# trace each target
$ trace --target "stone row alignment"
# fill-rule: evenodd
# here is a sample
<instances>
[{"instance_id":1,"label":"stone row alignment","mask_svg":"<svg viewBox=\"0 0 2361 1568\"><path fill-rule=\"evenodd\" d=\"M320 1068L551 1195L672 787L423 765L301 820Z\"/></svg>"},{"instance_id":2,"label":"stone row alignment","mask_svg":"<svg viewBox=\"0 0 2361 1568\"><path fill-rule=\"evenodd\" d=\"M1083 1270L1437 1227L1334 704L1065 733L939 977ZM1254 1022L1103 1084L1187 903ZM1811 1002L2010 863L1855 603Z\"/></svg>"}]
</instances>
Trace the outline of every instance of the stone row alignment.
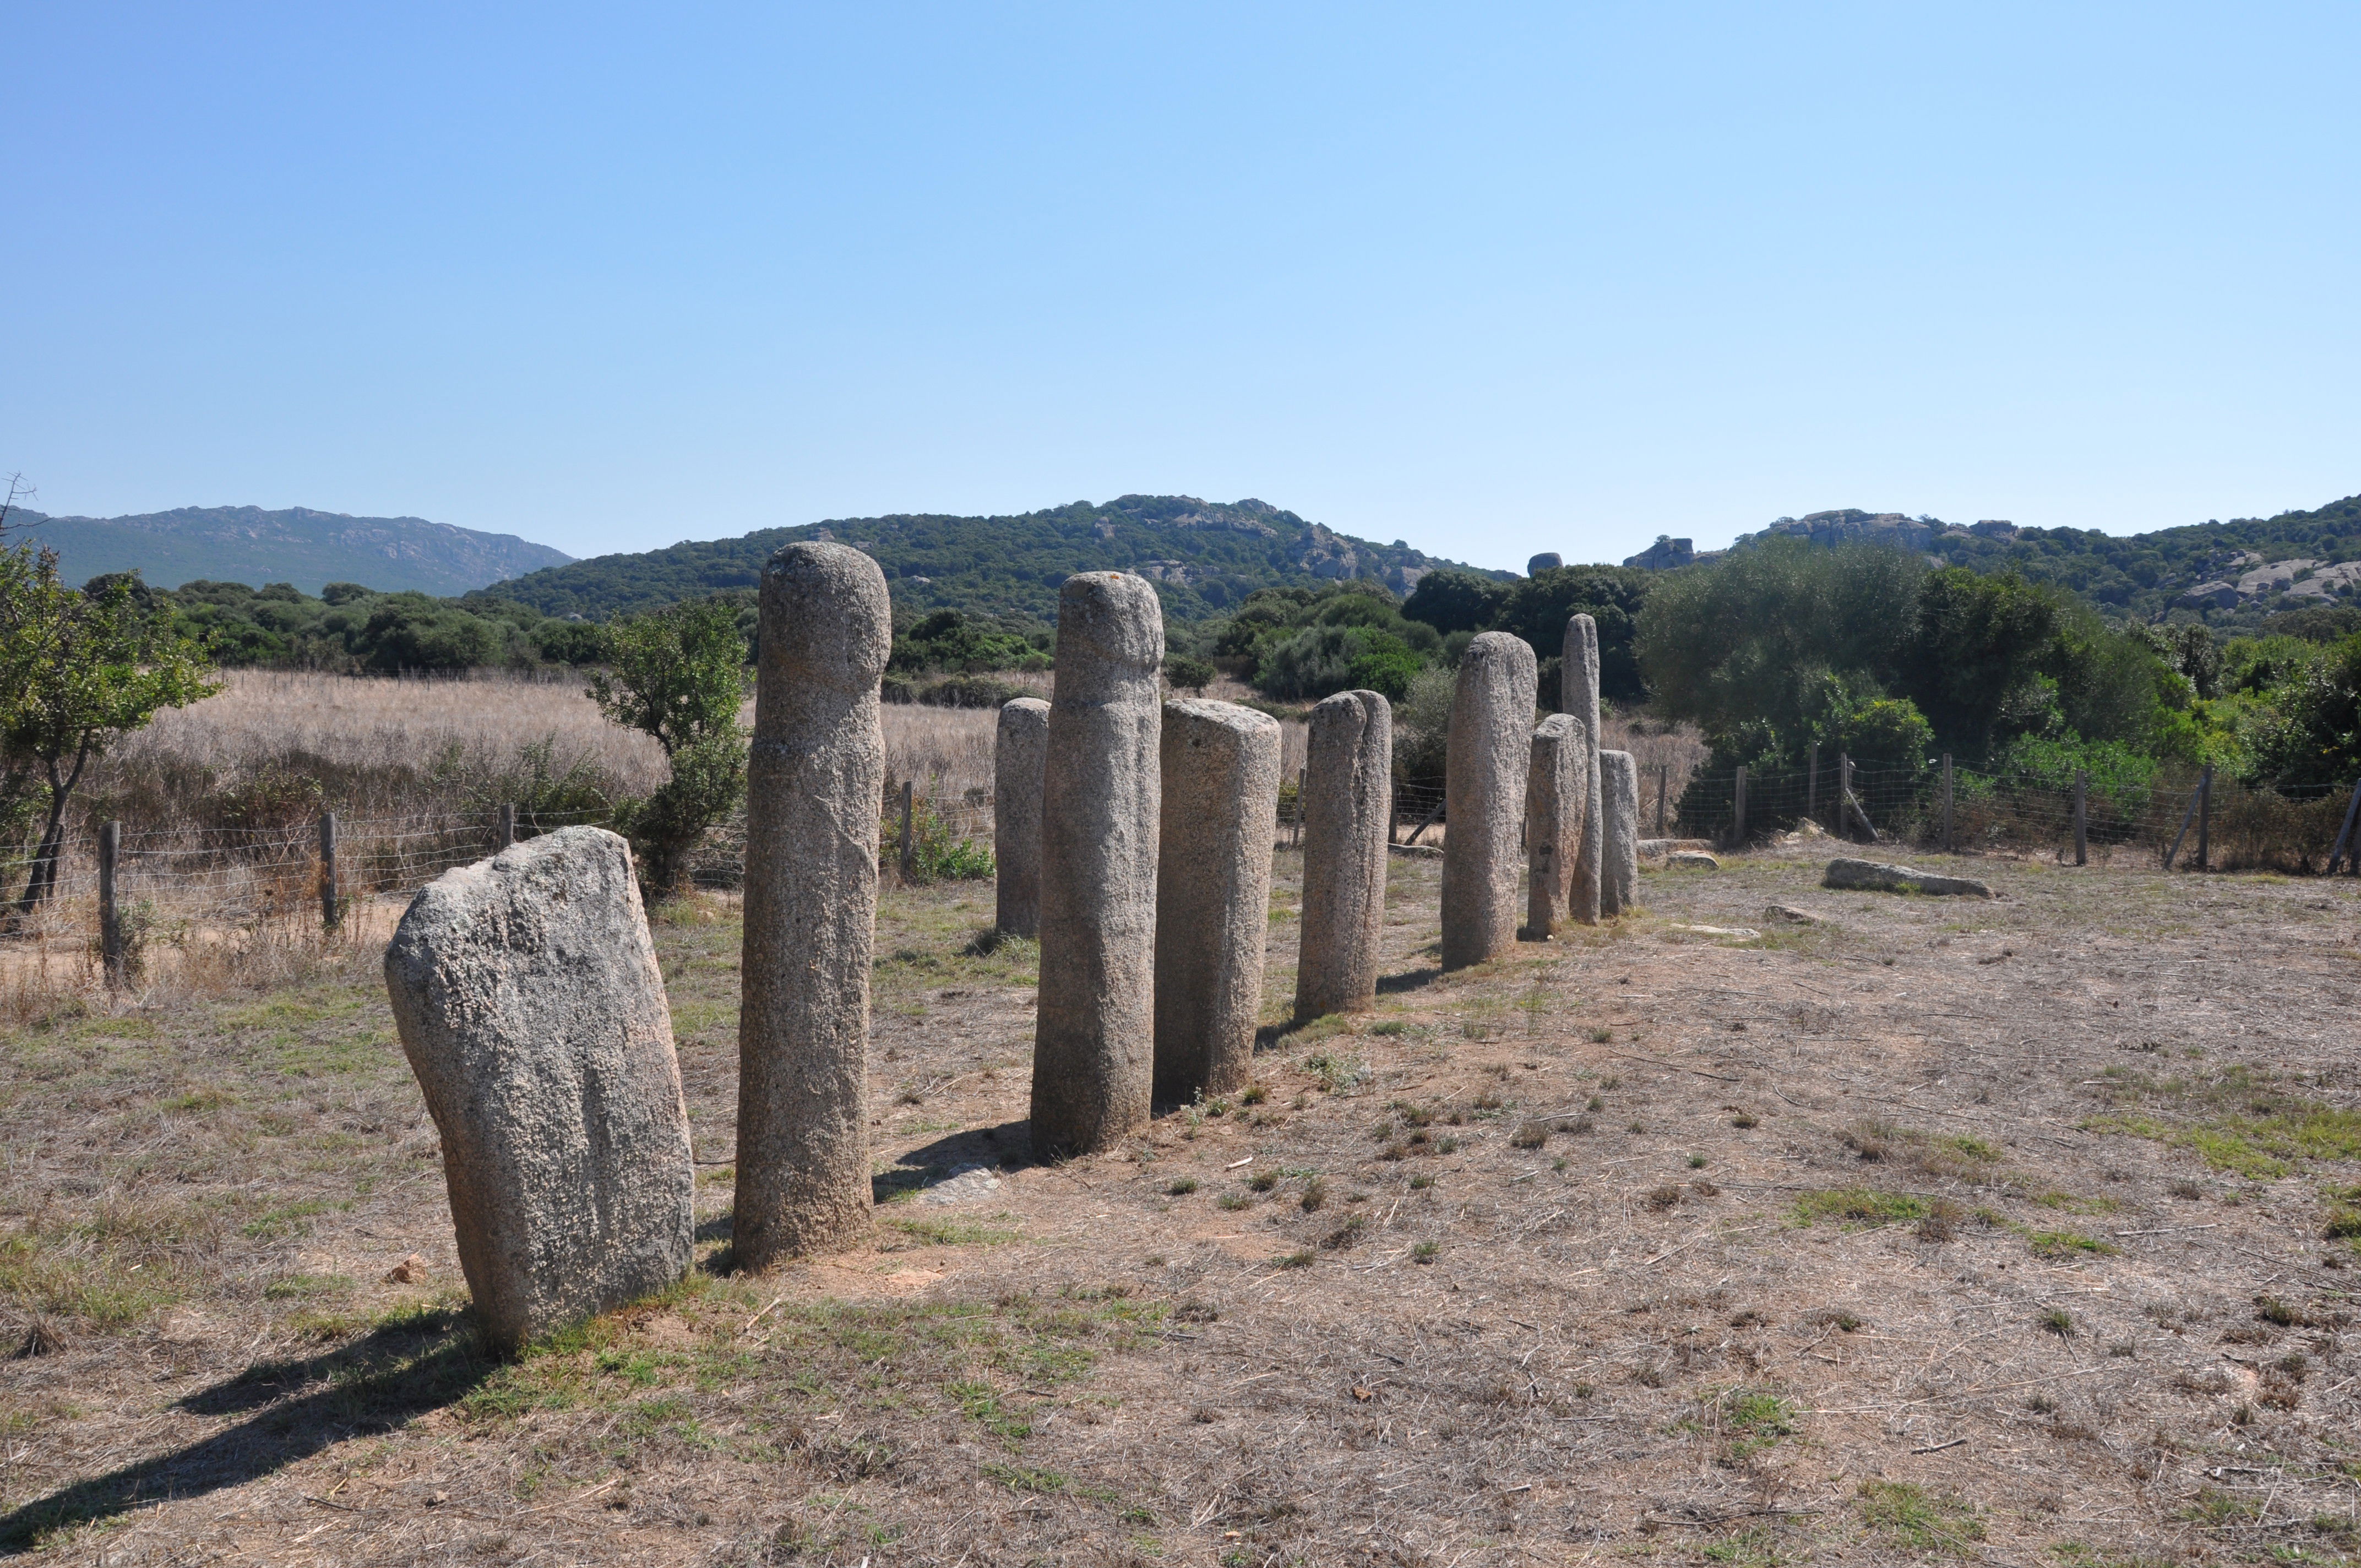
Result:
<instances>
[{"instance_id":1,"label":"stone row alignment","mask_svg":"<svg viewBox=\"0 0 2361 1568\"><path fill-rule=\"evenodd\" d=\"M1123 573L1082 573L1062 587L1054 698L1006 704L995 741L1000 929L1041 942L1031 1134L1043 1157L1099 1151L1148 1121L1152 1099L1231 1093L1248 1082L1261 1001L1280 767L1279 725L1232 703L1161 698L1161 607L1147 581ZM692 1259L694 1167L664 992L625 840L602 829L569 828L445 875L418 895L388 948L386 976L403 1044L439 1127L462 1263L489 1335L508 1346L675 1282ZM870 1223L867 1048L884 755L879 703L891 635L890 598L874 560L842 544L787 544L766 564L761 587L761 671L750 769L733 1262L745 1270L854 1242ZM1531 869L1528 934L1545 939L1560 918L1630 909L1636 883L1637 773L1628 753L1598 751L1596 631L1582 616L1566 631L1568 711L1533 725L1537 663L1528 644L1504 632L1477 635L1462 661L1450 720L1442 915L1446 970L1496 958L1517 938L1517 872ZM1298 1015L1367 1008L1376 997L1390 812L1391 707L1379 693L1353 690L1317 704L1310 725Z\"/></svg>"}]
</instances>

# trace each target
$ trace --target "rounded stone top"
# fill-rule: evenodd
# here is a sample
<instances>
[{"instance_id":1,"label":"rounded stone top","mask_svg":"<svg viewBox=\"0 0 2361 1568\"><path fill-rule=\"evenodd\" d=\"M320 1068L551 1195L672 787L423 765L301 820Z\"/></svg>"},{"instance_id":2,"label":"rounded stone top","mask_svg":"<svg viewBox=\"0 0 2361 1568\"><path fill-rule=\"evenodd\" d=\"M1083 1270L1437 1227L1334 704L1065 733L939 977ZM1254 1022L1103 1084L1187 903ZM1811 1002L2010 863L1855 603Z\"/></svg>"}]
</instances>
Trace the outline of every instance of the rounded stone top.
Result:
<instances>
[{"instance_id":1,"label":"rounded stone top","mask_svg":"<svg viewBox=\"0 0 2361 1568\"><path fill-rule=\"evenodd\" d=\"M892 645L891 600L881 568L871 556L846 545L821 541L784 544L764 564L761 589L761 662L767 669L779 660L806 680L853 687L879 685Z\"/></svg>"},{"instance_id":2,"label":"rounded stone top","mask_svg":"<svg viewBox=\"0 0 2361 1568\"><path fill-rule=\"evenodd\" d=\"M1537 661L1530 645L1521 638L1512 633L1499 631L1488 631L1476 634L1464 655L1466 661L1479 664L1500 663L1511 671L1521 670L1531 679L1537 668Z\"/></svg>"},{"instance_id":3,"label":"rounded stone top","mask_svg":"<svg viewBox=\"0 0 2361 1568\"><path fill-rule=\"evenodd\" d=\"M1565 564L1561 554L1554 552L1545 552L1532 555L1528 561L1527 573L1528 576L1538 576L1542 571L1561 568Z\"/></svg>"},{"instance_id":4,"label":"rounded stone top","mask_svg":"<svg viewBox=\"0 0 2361 1568\"><path fill-rule=\"evenodd\" d=\"M1218 727L1243 735L1279 729L1278 721L1267 714L1235 704L1213 699L1176 698L1165 702L1165 718L1169 723Z\"/></svg>"},{"instance_id":5,"label":"rounded stone top","mask_svg":"<svg viewBox=\"0 0 2361 1568\"><path fill-rule=\"evenodd\" d=\"M1120 572L1085 572L1068 576L1060 588L1058 632L1058 663L1061 674L1071 666L1070 654L1139 672L1159 670L1164 656L1165 643L1160 601L1147 579Z\"/></svg>"},{"instance_id":6,"label":"rounded stone top","mask_svg":"<svg viewBox=\"0 0 2361 1568\"><path fill-rule=\"evenodd\" d=\"M1007 700L998 710L998 726L1003 729L1028 728L1047 724L1051 704L1038 697L1026 696Z\"/></svg>"}]
</instances>

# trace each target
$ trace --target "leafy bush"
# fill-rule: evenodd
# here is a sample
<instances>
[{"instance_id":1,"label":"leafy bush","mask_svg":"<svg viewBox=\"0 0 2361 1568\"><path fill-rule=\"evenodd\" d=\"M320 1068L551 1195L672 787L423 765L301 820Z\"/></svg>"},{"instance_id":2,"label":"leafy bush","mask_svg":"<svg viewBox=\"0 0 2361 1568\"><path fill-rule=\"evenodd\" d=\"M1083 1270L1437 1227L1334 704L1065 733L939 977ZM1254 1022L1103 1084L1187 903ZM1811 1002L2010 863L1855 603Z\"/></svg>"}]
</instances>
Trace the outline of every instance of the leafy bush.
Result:
<instances>
[{"instance_id":1,"label":"leafy bush","mask_svg":"<svg viewBox=\"0 0 2361 1568\"><path fill-rule=\"evenodd\" d=\"M610 627L607 645L613 668L593 676L588 693L610 720L649 733L665 752L672 776L646 799L626 803L616 814L617 827L631 838L641 860L641 876L653 896L676 891L689 853L708 828L730 815L744 792L747 740L737 715L751 681L734 606L722 599L678 604Z\"/></svg>"}]
</instances>

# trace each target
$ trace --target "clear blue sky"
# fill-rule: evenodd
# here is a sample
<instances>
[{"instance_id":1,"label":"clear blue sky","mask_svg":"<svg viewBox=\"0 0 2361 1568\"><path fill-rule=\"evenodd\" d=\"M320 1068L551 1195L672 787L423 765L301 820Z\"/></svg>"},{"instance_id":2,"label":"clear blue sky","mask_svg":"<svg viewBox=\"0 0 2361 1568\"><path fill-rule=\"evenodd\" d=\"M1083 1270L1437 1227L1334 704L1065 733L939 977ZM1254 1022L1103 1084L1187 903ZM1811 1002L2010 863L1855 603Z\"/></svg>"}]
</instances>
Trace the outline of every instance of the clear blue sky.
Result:
<instances>
[{"instance_id":1,"label":"clear blue sky","mask_svg":"<svg viewBox=\"0 0 2361 1568\"><path fill-rule=\"evenodd\" d=\"M0 472L21 468L53 513L241 503L418 515L593 554L881 510L1012 511L1136 490L1266 499L1348 532L1501 566L1543 549L1618 560L1664 531L1716 544L1779 515L1842 505L2125 532L2312 505L2361 489L2358 7L2328 5L912 6L60 5L12 0L0 120Z\"/></svg>"}]
</instances>

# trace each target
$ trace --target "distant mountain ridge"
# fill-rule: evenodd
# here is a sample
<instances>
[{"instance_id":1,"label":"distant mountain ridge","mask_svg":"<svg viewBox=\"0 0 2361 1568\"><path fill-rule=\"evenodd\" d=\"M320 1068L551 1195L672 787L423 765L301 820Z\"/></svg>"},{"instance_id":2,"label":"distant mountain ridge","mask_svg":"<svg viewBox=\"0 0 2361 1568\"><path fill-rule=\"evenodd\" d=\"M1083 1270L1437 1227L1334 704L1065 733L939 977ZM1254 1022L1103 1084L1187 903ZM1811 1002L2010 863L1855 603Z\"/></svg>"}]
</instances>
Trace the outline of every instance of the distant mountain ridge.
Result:
<instances>
[{"instance_id":1,"label":"distant mountain ridge","mask_svg":"<svg viewBox=\"0 0 2361 1568\"><path fill-rule=\"evenodd\" d=\"M733 539L682 543L658 551L599 556L522 576L470 597L513 601L547 615L601 620L711 593L755 588L763 561L784 543L818 539L852 544L877 558L900 609L926 611L945 609L1020 623L1054 622L1060 584L1073 572L1113 569L1135 572L1157 581L1168 617L1191 621L1224 612L1258 588L1366 577L1406 595L1428 571L1455 565L1395 542L1389 546L1345 535L1257 499L1215 504L1193 497L1127 495L1102 504L1084 502L1008 517L900 514L762 530Z\"/></svg>"},{"instance_id":2,"label":"distant mountain ridge","mask_svg":"<svg viewBox=\"0 0 2361 1568\"><path fill-rule=\"evenodd\" d=\"M328 582L356 582L381 591L414 590L451 598L536 570L562 566L575 559L562 552L511 535L487 533L412 517L360 517L295 508L274 510L247 506L196 508L104 519L14 510L7 519L7 537L31 539L57 550L65 579L77 583L104 574L137 571L152 586L172 587L201 579L256 586L283 581L315 596Z\"/></svg>"}]
</instances>

